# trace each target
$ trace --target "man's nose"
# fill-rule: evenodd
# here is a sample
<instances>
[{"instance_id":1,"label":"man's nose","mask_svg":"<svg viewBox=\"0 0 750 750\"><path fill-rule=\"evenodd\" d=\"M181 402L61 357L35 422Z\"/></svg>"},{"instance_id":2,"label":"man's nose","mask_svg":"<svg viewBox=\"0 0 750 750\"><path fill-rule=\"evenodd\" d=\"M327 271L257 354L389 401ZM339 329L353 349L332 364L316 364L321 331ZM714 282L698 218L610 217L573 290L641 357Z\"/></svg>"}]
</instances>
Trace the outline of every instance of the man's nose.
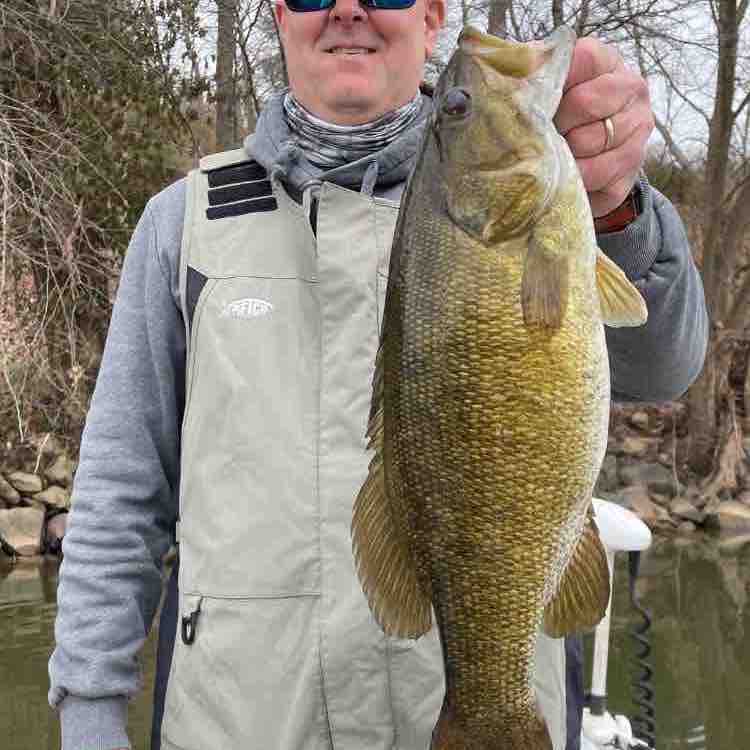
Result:
<instances>
[{"instance_id":1,"label":"man's nose","mask_svg":"<svg viewBox=\"0 0 750 750\"><path fill-rule=\"evenodd\" d=\"M367 19L367 13L364 7L360 4L359 0L336 0L335 4L331 12L334 20L344 24L349 24L358 21L363 21Z\"/></svg>"}]
</instances>

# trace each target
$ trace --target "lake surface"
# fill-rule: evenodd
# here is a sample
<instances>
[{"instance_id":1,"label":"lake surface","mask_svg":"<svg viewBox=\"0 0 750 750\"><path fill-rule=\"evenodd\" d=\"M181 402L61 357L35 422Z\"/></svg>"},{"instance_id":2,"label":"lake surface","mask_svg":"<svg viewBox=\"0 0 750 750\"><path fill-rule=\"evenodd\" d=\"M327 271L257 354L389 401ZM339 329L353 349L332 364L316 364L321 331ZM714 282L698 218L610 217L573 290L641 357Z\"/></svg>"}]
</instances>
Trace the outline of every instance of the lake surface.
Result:
<instances>
[{"instance_id":1,"label":"lake surface","mask_svg":"<svg viewBox=\"0 0 750 750\"><path fill-rule=\"evenodd\" d=\"M652 615L650 664L654 671L657 750L745 750L750 744L750 536L743 540L659 541L643 556L637 592ZM53 642L57 565L49 562L37 564L23 563L12 569L0 567L0 746L5 750L59 750L59 729L56 715L47 707L47 661ZM635 648L631 632L643 619L630 605L625 555L617 559L608 691L610 709L633 717L638 711L631 699ZM130 707L129 731L135 750L149 750L152 683L156 640L152 631L142 655L146 689Z\"/></svg>"}]
</instances>

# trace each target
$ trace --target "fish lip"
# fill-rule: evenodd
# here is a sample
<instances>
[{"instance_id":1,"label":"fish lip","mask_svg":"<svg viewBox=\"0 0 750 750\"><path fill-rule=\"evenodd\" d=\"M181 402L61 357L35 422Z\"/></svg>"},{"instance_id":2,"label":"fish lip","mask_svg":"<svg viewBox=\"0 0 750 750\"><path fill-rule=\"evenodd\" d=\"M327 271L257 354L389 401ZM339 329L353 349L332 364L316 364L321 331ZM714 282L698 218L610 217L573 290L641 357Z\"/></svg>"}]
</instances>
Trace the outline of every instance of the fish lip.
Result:
<instances>
[{"instance_id":1,"label":"fish lip","mask_svg":"<svg viewBox=\"0 0 750 750\"><path fill-rule=\"evenodd\" d=\"M501 38L481 31L471 26L467 26L462 29L457 45L462 52L477 59L502 75L514 78L528 78L559 48L572 50L576 37L575 31L563 25L558 27L545 39L525 43Z\"/></svg>"},{"instance_id":2,"label":"fish lip","mask_svg":"<svg viewBox=\"0 0 750 750\"><path fill-rule=\"evenodd\" d=\"M489 50L502 48L510 45L515 46L517 43L506 40L494 35L485 33L475 27L469 25L464 27L459 35L458 44L461 48L468 52L474 53L481 52L481 48L486 47L491 48Z\"/></svg>"}]
</instances>

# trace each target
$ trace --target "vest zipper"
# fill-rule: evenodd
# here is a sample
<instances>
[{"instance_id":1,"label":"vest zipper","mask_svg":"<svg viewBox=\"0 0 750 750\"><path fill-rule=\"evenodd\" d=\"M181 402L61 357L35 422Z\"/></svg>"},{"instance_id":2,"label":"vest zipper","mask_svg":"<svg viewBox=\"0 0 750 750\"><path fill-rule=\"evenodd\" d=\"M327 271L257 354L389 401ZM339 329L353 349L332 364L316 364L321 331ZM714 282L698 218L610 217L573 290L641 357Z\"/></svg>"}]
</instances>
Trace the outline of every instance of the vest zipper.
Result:
<instances>
[{"instance_id":1,"label":"vest zipper","mask_svg":"<svg viewBox=\"0 0 750 750\"><path fill-rule=\"evenodd\" d=\"M201 612L201 606L203 597L200 597L194 610L189 615L181 617L181 634L182 640L185 645L190 645L194 642L195 638L198 620Z\"/></svg>"},{"instance_id":2,"label":"vest zipper","mask_svg":"<svg viewBox=\"0 0 750 750\"><path fill-rule=\"evenodd\" d=\"M303 188L302 199L302 204L303 210L308 217L314 235L317 235L317 217L318 213L319 197L321 182L317 180L309 180Z\"/></svg>"},{"instance_id":3,"label":"vest zipper","mask_svg":"<svg viewBox=\"0 0 750 750\"><path fill-rule=\"evenodd\" d=\"M314 235L317 236L317 220L319 199L317 197L313 197L310 204L309 220Z\"/></svg>"}]
</instances>

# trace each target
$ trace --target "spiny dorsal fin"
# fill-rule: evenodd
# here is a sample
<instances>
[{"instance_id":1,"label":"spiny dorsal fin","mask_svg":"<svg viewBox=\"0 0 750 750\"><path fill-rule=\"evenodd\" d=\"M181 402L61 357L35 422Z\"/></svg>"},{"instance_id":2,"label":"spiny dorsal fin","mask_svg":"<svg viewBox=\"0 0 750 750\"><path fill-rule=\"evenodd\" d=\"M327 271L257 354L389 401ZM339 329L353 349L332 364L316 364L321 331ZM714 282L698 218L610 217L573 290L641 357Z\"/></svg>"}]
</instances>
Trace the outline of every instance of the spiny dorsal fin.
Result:
<instances>
[{"instance_id":1,"label":"spiny dorsal fin","mask_svg":"<svg viewBox=\"0 0 750 750\"><path fill-rule=\"evenodd\" d=\"M556 595L545 608L544 619L544 632L551 637L560 638L582 630L593 628L603 617L609 602L610 590L610 577L606 554L600 539L593 513L593 507L589 506L584 531L564 572Z\"/></svg>"},{"instance_id":2,"label":"spiny dorsal fin","mask_svg":"<svg viewBox=\"0 0 750 750\"><path fill-rule=\"evenodd\" d=\"M596 274L602 319L604 324L611 327L637 327L646 323L648 316L647 305L639 292L627 278L624 272L599 249L597 253Z\"/></svg>"},{"instance_id":3,"label":"spiny dorsal fin","mask_svg":"<svg viewBox=\"0 0 750 750\"><path fill-rule=\"evenodd\" d=\"M383 375L382 347L376 361L373 395L373 409L367 431L369 439L368 448L374 448L375 454L370 463L368 476L354 503L352 526L352 542L356 569L363 589L374 617L387 635L416 638L428 631L431 625L431 600L424 593L418 582L416 568L406 537L395 515L396 511L387 491L384 460ZM391 487L400 487L400 482L390 482ZM397 471L395 465L390 465L389 471Z\"/></svg>"}]
</instances>

